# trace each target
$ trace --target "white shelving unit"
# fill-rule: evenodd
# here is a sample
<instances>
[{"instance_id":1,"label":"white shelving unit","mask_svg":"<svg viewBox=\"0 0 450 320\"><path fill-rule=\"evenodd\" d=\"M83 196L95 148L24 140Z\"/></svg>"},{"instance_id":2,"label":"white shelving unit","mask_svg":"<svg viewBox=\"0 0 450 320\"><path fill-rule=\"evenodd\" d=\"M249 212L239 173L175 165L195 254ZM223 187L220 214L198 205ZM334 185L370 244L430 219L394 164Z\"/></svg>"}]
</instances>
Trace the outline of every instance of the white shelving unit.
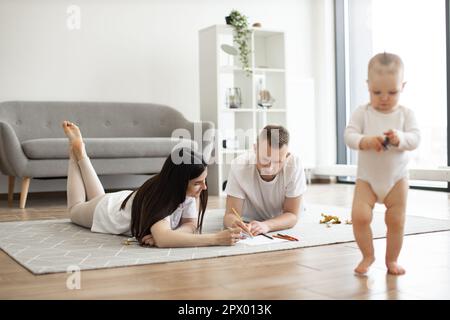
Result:
<instances>
[{"instance_id":1,"label":"white shelving unit","mask_svg":"<svg viewBox=\"0 0 450 320\"><path fill-rule=\"evenodd\" d=\"M250 41L251 54L250 59L251 75L242 70L239 55L234 56L227 53L220 48L224 44L235 46L233 42L233 28L226 25L214 25L199 31L200 102L202 120L212 121L216 125L217 132L215 148L213 153L214 164L209 167L208 182L210 194L215 195L223 195L224 185L227 179L231 160L254 146L258 132L267 124L278 124L286 126L287 121L285 61L285 32L258 28L252 29ZM240 108L228 108L226 96L228 88L240 88L242 101ZM264 109L258 105L258 93L260 89L268 90L275 100L270 109ZM239 142L232 148L224 148L223 141L237 140ZM241 136L242 131L246 133L246 137Z\"/></svg>"}]
</instances>

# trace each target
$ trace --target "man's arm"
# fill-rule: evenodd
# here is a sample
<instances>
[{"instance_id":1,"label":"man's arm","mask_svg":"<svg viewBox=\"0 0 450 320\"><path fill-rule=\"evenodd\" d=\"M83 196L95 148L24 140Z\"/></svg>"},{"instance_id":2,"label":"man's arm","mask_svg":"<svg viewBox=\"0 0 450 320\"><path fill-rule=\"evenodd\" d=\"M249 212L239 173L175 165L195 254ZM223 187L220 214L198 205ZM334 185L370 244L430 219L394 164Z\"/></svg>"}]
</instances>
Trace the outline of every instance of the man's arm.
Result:
<instances>
[{"instance_id":1,"label":"man's arm","mask_svg":"<svg viewBox=\"0 0 450 320\"><path fill-rule=\"evenodd\" d=\"M252 232L255 235L262 233L292 228L297 223L298 219L298 214L302 198L301 194L300 196L296 197L285 197L283 205L283 213L276 217L263 221L264 222L253 221L250 223Z\"/></svg>"}]
</instances>

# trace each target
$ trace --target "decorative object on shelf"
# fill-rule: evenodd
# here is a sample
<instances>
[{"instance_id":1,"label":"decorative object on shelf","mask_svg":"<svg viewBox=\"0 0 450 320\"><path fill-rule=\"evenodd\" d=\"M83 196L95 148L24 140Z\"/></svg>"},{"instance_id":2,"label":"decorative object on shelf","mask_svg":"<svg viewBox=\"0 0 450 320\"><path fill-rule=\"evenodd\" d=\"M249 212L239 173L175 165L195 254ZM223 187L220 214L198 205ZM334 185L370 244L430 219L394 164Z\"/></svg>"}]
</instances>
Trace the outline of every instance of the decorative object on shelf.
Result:
<instances>
[{"instance_id":1,"label":"decorative object on shelf","mask_svg":"<svg viewBox=\"0 0 450 320\"><path fill-rule=\"evenodd\" d=\"M239 54L238 49L237 49L233 46L226 44L222 44L221 47L222 50L226 53L230 55L235 56Z\"/></svg>"},{"instance_id":2,"label":"decorative object on shelf","mask_svg":"<svg viewBox=\"0 0 450 320\"><path fill-rule=\"evenodd\" d=\"M241 93L241 89L236 87L232 88L228 88L226 94L226 104L227 108L236 109L241 107L242 103Z\"/></svg>"},{"instance_id":3,"label":"decorative object on shelf","mask_svg":"<svg viewBox=\"0 0 450 320\"><path fill-rule=\"evenodd\" d=\"M271 95L269 91L270 90L263 89L258 92L258 99L257 103L259 107L266 108L270 108L272 107L275 100Z\"/></svg>"},{"instance_id":4,"label":"decorative object on shelf","mask_svg":"<svg viewBox=\"0 0 450 320\"><path fill-rule=\"evenodd\" d=\"M239 51L240 60L242 64L242 68L246 73L248 77L252 72L250 66L249 55L250 57L250 47L249 43L251 31L248 26L248 21L247 17L243 15L236 10L232 10L226 18L226 23L234 28L233 41L237 44Z\"/></svg>"},{"instance_id":5,"label":"decorative object on shelf","mask_svg":"<svg viewBox=\"0 0 450 320\"><path fill-rule=\"evenodd\" d=\"M230 56L237 56L239 52L238 49L233 46L226 44L222 44L221 46L221 50L228 54L228 60L227 65L232 65L232 61L230 58Z\"/></svg>"},{"instance_id":6,"label":"decorative object on shelf","mask_svg":"<svg viewBox=\"0 0 450 320\"><path fill-rule=\"evenodd\" d=\"M260 24L262 23L256 22L254 23L253 23L252 27L259 28L261 28L262 25Z\"/></svg>"}]
</instances>

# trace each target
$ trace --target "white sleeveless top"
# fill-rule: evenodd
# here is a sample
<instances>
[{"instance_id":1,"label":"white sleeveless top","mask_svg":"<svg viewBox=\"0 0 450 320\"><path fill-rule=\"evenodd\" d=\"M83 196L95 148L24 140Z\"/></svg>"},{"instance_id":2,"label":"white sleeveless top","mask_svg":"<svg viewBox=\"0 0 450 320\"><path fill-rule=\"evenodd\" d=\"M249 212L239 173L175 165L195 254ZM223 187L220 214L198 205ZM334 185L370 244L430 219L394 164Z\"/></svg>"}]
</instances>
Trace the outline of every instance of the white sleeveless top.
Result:
<instances>
[{"instance_id":1,"label":"white sleeveless top","mask_svg":"<svg viewBox=\"0 0 450 320\"><path fill-rule=\"evenodd\" d=\"M121 204L133 191L128 190L106 194L99 202L95 208L91 230L93 232L113 234L120 234L131 235L130 225L131 223L131 208L135 194L128 200L124 209L120 211ZM181 218L197 218L196 198L187 196L186 199L172 214L165 218L169 223L172 229L176 229L179 225Z\"/></svg>"}]
</instances>

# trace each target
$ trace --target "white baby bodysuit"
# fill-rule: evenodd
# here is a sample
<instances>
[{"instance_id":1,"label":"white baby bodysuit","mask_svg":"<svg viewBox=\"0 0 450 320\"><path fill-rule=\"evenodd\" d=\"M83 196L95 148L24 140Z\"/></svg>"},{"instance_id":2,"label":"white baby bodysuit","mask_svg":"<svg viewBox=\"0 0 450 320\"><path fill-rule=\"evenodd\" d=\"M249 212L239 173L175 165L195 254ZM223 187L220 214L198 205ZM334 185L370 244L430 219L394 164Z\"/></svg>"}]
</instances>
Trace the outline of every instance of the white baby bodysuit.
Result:
<instances>
[{"instance_id":1,"label":"white baby bodysuit","mask_svg":"<svg viewBox=\"0 0 450 320\"><path fill-rule=\"evenodd\" d=\"M385 197L393 187L397 181L408 176L407 166L409 159L409 155L408 151L416 149L420 141L420 133L415 116L412 110L399 105L391 113L383 113L376 110L369 104L358 107L352 114L351 118L345 130L344 135L345 143L352 149L359 150L358 155L358 161L357 178L368 182L377 196L377 202L383 203ZM372 150L360 150L359 146L361 139L365 136L384 136L384 133L390 129L395 130L399 138L400 143L397 147L389 145L387 150L379 152Z\"/></svg>"}]
</instances>

